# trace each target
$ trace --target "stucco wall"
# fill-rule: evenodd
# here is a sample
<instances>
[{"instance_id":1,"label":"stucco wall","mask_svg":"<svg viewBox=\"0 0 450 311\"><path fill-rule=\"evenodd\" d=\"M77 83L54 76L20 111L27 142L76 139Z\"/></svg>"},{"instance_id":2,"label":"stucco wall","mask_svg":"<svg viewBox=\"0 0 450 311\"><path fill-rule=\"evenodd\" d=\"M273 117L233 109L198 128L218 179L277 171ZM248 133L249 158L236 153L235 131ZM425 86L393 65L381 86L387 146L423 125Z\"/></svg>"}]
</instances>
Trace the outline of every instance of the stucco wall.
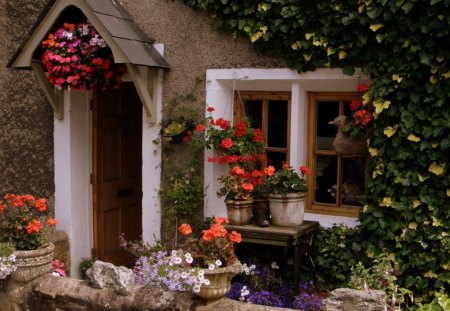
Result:
<instances>
[{"instance_id":1,"label":"stucco wall","mask_svg":"<svg viewBox=\"0 0 450 311\"><path fill-rule=\"evenodd\" d=\"M18 0L12 1L0 0L0 50L0 195L6 192L29 193L48 197L54 193L53 169L53 113L44 95L37 84L31 71L15 71L6 68L6 64L21 42L23 37L28 31L38 15L45 2L44 0Z\"/></svg>"},{"instance_id":2,"label":"stucco wall","mask_svg":"<svg viewBox=\"0 0 450 311\"><path fill-rule=\"evenodd\" d=\"M257 54L248 39L234 39L230 33L217 32L212 29L212 19L205 13L195 11L186 6L179 0L125 0L120 2L147 35L157 42L164 44L164 57L172 68L164 74L163 99L167 100L176 93L181 93L190 91L195 83L196 79L204 79L207 69L215 68L264 67L285 67L283 60ZM199 98L204 99L204 82L198 93Z\"/></svg>"}]
</instances>

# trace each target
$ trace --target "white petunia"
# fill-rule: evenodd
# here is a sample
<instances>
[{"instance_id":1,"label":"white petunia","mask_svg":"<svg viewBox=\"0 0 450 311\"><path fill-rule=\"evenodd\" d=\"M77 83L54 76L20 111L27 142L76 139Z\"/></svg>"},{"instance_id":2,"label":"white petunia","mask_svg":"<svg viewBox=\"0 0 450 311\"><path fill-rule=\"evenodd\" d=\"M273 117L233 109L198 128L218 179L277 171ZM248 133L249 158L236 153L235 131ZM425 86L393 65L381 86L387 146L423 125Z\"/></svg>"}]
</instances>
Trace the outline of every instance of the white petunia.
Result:
<instances>
[{"instance_id":1,"label":"white petunia","mask_svg":"<svg viewBox=\"0 0 450 311\"><path fill-rule=\"evenodd\" d=\"M220 267L221 265L222 267L222 263L219 259L215 261L216 266Z\"/></svg>"}]
</instances>

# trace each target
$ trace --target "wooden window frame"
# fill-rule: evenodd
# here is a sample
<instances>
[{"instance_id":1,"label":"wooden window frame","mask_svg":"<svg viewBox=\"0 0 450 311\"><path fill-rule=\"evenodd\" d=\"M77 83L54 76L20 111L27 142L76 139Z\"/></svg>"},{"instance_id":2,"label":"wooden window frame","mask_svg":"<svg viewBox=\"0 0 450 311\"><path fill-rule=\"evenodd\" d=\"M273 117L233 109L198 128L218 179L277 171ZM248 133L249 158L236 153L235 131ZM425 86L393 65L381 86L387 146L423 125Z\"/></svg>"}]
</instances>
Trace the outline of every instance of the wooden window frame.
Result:
<instances>
[{"instance_id":1,"label":"wooden window frame","mask_svg":"<svg viewBox=\"0 0 450 311\"><path fill-rule=\"evenodd\" d=\"M331 204L328 203L314 202L315 194L316 180L314 176L316 176L316 165L315 157L320 155L329 156L336 156L338 165L337 176L338 188L342 187L343 174L342 169L342 157L338 156L335 150L317 150L316 146L317 128L317 101L337 101L341 103L346 101L350 101L360 95L354 92L308 92L308 120L307 143L307 164L311 171L311 177L307 179L308 189L306 212L319 214L332 215L338 215L342 216L357 217L362 207L359 206ZM344 106L340 103L339 108L339 114L344 114ZM341 191L336 191L337 202L340 202Z\"/></svg>"},{"instance_id":2,"label":"wooden window frame","mask_svg":"<svg viewBox=\"0 0 450 311\"><path fill-rule=\"evenodd\" d=\"M243 119L244 115L242 100L260 100L263 102L262 115L262 130L266 138L268 131L268 101L273 100L286 100L288 103L288 112L286 128L287 130L287 144L286 148L272 147L267 147L267 138L265 142L265 152L286 153L286 162L290 164L290 153L291 131L291 126L290 122L291 116L291 93L282 91L279 92L275 91L235 91L234 95L233 116L233 122L235 123ZM267 163L265 162L261 164L265 167Z\"/></svg>"}]
</instances>

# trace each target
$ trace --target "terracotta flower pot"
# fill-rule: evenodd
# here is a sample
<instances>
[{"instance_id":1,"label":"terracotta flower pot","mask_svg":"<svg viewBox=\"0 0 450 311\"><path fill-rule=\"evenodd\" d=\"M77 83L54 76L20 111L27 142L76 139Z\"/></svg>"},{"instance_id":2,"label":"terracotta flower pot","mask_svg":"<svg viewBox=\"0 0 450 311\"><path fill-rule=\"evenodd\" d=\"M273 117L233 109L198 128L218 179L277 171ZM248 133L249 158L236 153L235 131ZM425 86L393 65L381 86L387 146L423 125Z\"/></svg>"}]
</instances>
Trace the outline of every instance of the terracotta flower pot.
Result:
<instances>
[{"instance_id":1,"label":"terracotta flower pot","mask_svg":"<svg viewBox=\"0 0 450 311\"><path fill-rule=\"evenodd\" d=\"M16 281L23 282L27 282L32 280L44 274L48 273L52 270L52 266L51 262L53 259L54 243L47 243L41 248L34 250L25 250L15 251L14 253L16 256L16 262L15 264L17 268L11 275L11 278Z\"/></svg>"},{"instance_id":2,"label":"terracotta flower pot","mask_svg":"<svg viewBox=\"0 0 450 311\"><path fill-rule=\"evenodd\" d=\"M237 260L231 265L226 267L218 268L212 271L205 269L205 279L208 279L210 283L209 285L202 285L199 292L194 294L206 300L212 301L217 300L226 296L230 290L231 286L230 282L232 278L243 271L243 267L239 260Z\"/></svg>"},{"instance_id":3,"label":"terracotta flower pot","mask_svg":"<svg viewBox=\"0 0 450 311\"><path fill-rule=\"evenodd\" d=\"M272 224L276 226L293 226L300 225L303 223L305 204L306 193L289 193L284 195L272 194L268 196L269 200L271 216Z\"/></svg>"},{"instance_id":4,"label":"terracotta flower pot","mask_svg":"<svg viewBox=\"0 0 450 311\"><path fill-rule=\"evenodd\" d=\"M235 225L246 225L252 223L252 208L254 201L250 199L248 200L224 200L227 208L227 215L230 224Z\"/></svg>"}]
</instances>

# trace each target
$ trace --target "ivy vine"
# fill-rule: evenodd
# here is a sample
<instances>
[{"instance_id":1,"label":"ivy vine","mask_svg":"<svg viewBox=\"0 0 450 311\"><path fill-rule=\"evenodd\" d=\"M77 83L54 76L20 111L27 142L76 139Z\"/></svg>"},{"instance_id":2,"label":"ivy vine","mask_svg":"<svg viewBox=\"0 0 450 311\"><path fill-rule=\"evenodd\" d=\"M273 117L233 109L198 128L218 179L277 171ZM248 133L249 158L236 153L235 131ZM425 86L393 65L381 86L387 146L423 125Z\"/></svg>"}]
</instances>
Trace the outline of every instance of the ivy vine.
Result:
<instances>
[{"instance_id":1,"label":"ivy vine","mask_svg":"<svg viewBox=\"0 0 450 311\"><path fill-rule=\"evenodd\" d=\"M244 0L183 0L189 7L209 12L214 19L214 25L218 28L229 30L235 35L248 37L255 47L270 54L277 54L284 57L288 66L301 72L309 71L323 67L343 68L345 74L353 75L355 67L361 67L364 73L371 76L371 87L365 95L365 100L391 104L381 105L370 142L371 158L368 169L368 194L367 203L360 216L361 225L358 231L365 238L362 246L367 256L372 257L385 248L395 254L396 270L400 284L425 298L440 288L450 291L450 72L450 0Z\"/></svg>"}]
</instances>

